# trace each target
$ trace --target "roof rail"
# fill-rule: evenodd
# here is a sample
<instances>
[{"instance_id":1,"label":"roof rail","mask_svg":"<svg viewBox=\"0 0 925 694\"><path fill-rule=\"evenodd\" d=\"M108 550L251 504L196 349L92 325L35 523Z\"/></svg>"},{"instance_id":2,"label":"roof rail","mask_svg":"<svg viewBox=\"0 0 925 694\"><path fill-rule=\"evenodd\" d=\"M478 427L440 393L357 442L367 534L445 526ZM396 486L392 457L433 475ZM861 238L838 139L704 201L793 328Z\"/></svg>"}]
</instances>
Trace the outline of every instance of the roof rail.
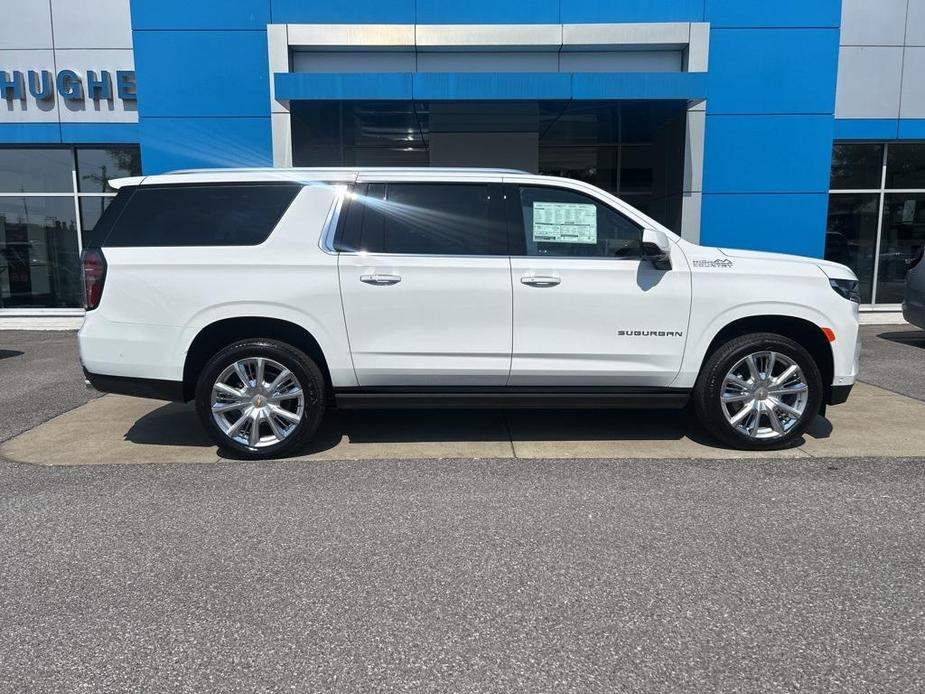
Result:
<instances>
[{"instance_id":1,"label":"roof rail","mask_svg":"<svg viewBox=\"0 0 925 694\"><path fill-rule=\"evenodd\" d=\"M292 174L335 171L364 173L369 172L404 172L438 173L442 172L459 173L467 172L483 174L487 173L502 174L528 174L529 172L522 170L510 168L476 167L364 167L239 167L217 168L183 169L164 172L168 175L188 174L227 173L264 173L275 172Z\"/></svg>"}]
</instances>

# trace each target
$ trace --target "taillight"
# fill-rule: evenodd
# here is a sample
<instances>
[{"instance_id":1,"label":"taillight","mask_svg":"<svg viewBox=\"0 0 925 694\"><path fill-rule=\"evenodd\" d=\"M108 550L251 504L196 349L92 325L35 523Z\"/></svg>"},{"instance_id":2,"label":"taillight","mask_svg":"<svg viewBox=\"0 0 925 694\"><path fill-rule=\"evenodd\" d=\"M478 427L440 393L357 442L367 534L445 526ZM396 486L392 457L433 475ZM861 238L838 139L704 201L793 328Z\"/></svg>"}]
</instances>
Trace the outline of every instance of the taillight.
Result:
<instances>
[{"instance_id":1,"label":"taillight","mask_svg":"<svg viewBox=\"0 0 925 694\"><path fill-rule=\"evenodd\" d=\"M925 253L925 245L918 250L918 252L908 262L908 269L910 270L916 267L922 260Z\"/></svg>"},{"instance_id":2,"label":"taillight","mask_svg":"<svg viewBox=\"0 0 925 694\"><path fill-rule=\"evenodd\" d=\"M82 273L84 293L84 304L86 310L92 310L98 307L102 296L105 281L107 266L101 249L89 248L83 251L82 258Z\"/></svg>"}]
</instances>

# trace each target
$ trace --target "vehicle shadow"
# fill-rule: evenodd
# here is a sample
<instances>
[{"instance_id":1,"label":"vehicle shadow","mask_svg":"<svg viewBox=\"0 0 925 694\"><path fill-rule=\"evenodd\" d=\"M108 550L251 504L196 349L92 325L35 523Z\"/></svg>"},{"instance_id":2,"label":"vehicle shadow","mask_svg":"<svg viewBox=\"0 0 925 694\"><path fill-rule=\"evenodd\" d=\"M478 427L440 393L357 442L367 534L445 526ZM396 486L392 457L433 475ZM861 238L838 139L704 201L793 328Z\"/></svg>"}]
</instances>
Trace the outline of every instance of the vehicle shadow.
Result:
<instances>
[{"instance_id":1,"label":"vehicle shadow","mask_svg":"<svg viewBox=\"0 0 925 694\"><path fill-rule=\"evenodd\" d=\"M16 350L12 350L0 349L0 360L4 359L9 358L20 356L24 354L24 352Z\"/></svg>"},{"instance_id":2,"label":"vehicle shadow","mask_svg":"<svg viewBox=\"0 0 925 694\"><path fill-rule=\"evenodd\" d=\"M908 330L906 331L896 331L880 333L876 337L900 344L913 346L925 349L925 330Z\"/></svg>"},{"instance_id":3,"label":"vehicle shadow","mask_svg":"<svg viewBox=\"0 0 925 694\"><path fill-rule=\"evenodd\" d=\"M618 446L621 441L678 441L685 438L708 449L726 449L725 445L706 433L689 410L486 410L332 410L327 413L315 437L295 455L312 455L351 445L458 442L612 442ZM138 444L200 447L215 446L198 420L192 403L167 403L136 420L125 434L125 439ZM833 430L827 419L818 417L806 434L813 438L828 438ZM231 452L222 452L223 456L233 458ZM802 437L793 446L804 444Z\"/></svg>"}]
</instances>

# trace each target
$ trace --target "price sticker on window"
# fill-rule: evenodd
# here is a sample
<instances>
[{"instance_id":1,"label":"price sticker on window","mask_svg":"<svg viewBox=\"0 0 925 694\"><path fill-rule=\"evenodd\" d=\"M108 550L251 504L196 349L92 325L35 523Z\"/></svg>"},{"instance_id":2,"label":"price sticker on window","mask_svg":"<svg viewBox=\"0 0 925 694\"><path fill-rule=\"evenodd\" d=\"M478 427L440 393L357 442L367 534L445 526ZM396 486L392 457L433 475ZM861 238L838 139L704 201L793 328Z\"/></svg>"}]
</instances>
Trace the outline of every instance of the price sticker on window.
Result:
<instances>
[{"instance_id":1,"label":"price sticker on window","mask_svg":"<svg viewBox=\"0 0 925 694\"><path fill-rule=\"evenodd\" d=\"M597 206L592 204L543 202L533 202L533 241L543 243L564 243L597 244Z\"/></svg>"}]
</instances>

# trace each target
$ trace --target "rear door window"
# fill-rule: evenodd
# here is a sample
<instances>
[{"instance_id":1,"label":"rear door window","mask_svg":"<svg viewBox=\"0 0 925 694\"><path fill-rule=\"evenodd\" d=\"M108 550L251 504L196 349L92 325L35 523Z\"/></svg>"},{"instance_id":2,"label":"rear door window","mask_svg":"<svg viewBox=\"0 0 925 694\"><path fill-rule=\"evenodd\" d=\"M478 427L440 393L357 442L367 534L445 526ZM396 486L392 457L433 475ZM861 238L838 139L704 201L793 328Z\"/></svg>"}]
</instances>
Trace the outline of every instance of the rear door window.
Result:
<instances>
[{"instance_id":1,"label":"rear door window","mask_svg":"<svg viewBox=\"0 0 925 694\"><path fill-rule=\"evenodd\" d=\"M227 246L257 245L266 240L301 188L297 183L239 184L168 186L141 186L134 189L124 204L115 209L115 201L105 215L104 239L95 239L110 247Z\"/></svg>"},{"instance_id":2,"label":"rear door window","mask_svg":"<svg viewBox=\"0 0 925 694\"><path fill-rule=\"evenodd\" d=\"M359 186L351 200L344 231L335 247L338 251L396 254L429 255L508 255L506 224L500 184L472 183L372 183L365 186Z\"/></svg>"}]
</instances>

